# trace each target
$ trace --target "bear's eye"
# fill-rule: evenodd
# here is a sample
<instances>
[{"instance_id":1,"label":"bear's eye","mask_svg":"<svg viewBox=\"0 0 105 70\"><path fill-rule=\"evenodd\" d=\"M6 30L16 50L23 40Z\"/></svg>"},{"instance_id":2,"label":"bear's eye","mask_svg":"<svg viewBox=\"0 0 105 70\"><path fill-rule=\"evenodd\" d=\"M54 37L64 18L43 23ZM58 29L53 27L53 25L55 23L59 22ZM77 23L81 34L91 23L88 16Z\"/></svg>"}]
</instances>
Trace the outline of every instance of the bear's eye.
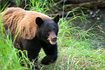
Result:
<instances>
[{"instance_id":1,"label":"bear's eye","mask_svg":"<svg viewBox=\"0 0 105 70\"><path fill-rule=\"evenodd\" d=\"M56 28L53 28L54 31L56 31Z\"/></svg>"},{"instance_id":2,"label":"bear's eye","mask_svg":"<svg viewBox=\"0 0 105 70\"><path fill-rule=\"evenodd\" d=\"M45 32L50 32L52 30L49 29Z\"/></svg>"}]
</instances>

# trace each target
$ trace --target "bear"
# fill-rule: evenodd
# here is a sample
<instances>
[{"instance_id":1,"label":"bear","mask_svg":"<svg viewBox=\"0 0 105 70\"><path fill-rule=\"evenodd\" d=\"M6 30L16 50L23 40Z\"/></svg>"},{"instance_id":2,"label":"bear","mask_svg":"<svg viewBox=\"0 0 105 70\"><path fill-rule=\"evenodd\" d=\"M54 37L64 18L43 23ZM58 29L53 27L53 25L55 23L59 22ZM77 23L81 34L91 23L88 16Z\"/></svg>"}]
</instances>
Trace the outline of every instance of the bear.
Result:
<instances>
[{"instance_id":1,"label":"bear","mask_svg":"<svg viewBox=\"0 0 105 70\"><path fill-rule=\"evenodd\" d=\"M36 64L38 60L38 55L42 47L46 55L41 61L42 64L47 65L56 61L58 56L56 55L58 55L57 42L57 37L59 29L58 23L59 21L59 14L57 15L52 19L48 16L44 14L38 12L25 10L21 8L13 7L9 7L11 8L8 8L4 11L1 13L2 22L3 26L6 30L10 29L9 30L11 34L12 41L13 41L16 34L17 34L17 36L14 42L14 43L19 45L20 46L19 48L14 46L16 48L23 51L24 50L26 50L28 53L28 58L32 63L34 59L35 60L34 64ZM33 65L33 68L35 68L37 67Z\"/></svg>"}]
</instances>

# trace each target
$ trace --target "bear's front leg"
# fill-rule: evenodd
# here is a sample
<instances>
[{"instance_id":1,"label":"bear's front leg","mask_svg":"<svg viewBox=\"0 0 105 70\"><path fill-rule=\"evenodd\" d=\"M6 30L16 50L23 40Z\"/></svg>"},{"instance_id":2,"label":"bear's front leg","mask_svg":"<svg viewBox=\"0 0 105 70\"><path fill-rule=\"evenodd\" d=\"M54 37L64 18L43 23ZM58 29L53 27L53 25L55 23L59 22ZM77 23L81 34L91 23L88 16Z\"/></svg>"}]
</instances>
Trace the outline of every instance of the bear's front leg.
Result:
<instances>
[{"instance_id":1,"label":"bear's front leg","mask_svg":"<svg viewBox=\"0 0 105 70\"><path fill-rule=\"evenodd\" d=\"M25 51L26 49L28 53L28 57L30 61L34 63L32 66L33 69L38 70L38 62L37 64L38 60L38 55L40 51L41 47L41 46L37 39L34 39L30 40L25 40L21 43L23 43L23 47Z\"/></svg>"},{"instance_id":2,"label":"bear's front leg","mask_svg":"<svg viewBox=\"0 0 105 70\"><path fill-rule=\"evenodd\" d=\"M47 65L56 61L57 57L57 44L53 45L49 45L51 44L47 45L43 45L44 53L45 51L46 55L42 60L41 63L45 65Z\"/></svg>"}]
</instances>

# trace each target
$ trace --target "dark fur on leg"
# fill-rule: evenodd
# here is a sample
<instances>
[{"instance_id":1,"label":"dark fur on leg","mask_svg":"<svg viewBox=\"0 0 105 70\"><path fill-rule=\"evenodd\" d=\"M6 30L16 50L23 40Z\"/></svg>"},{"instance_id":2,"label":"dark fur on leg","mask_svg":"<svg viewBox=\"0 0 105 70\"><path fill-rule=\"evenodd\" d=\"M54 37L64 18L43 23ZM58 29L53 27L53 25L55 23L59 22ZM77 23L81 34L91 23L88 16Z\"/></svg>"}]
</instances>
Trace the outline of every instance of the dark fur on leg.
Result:
<instances>
[{"instance_id":1,"label":"dark fur on leg","mask_svg":"<svg viewBox=\"0 0 105 70\"><path fill-rule=\"evenodd\" d=\"M42 59L41 63L45 65L47 65L56 61L57 57L58 56L52 56L54 55L50 56L46 56Z\"/></svg>"},{"instance_id":2,"label":"dark fur on leg","mask_svg":"<svg viewBox=\"0 0 105 70\"><path fill-rule=\"evenodd\" d=\"M42 64L47 65L56 61L57 57L57 44L53 45L49 44L50 45L46 44L46 46L44 43L43 47L44 51L45 52L47 56L44 57L41 62Z\"/></svg>"}]
</instances>

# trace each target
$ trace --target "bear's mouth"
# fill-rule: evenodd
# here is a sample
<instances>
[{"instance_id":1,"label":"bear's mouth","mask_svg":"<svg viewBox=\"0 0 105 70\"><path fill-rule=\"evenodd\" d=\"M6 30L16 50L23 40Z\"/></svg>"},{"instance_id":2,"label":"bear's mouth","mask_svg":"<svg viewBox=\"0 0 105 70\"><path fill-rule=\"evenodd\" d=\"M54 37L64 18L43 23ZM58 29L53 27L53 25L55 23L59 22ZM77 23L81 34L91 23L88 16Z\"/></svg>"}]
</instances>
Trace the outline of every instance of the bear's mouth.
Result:
<instances>
[{"instance_id":1,"label":"bear's mouth","mask_svg":"<svg viewBox=\"0 0 105 70\"><path fill-rule=\"evenodd\" d=\"M57 44L56 43L57 38L56 40L55 40L48 38L49 43L53 45Z\"/></svg>"},{"instance_id":2,"label":"bear's mouth","mask_svg":"<svg viewBox=\"0 0 105 70\"><path fill-rule=\"evenodd\" d=\"M56 43L56 41L50 41L52 40L48 41L51 43L49 44L55 45Z\"/></svg>"}]
</instances>

